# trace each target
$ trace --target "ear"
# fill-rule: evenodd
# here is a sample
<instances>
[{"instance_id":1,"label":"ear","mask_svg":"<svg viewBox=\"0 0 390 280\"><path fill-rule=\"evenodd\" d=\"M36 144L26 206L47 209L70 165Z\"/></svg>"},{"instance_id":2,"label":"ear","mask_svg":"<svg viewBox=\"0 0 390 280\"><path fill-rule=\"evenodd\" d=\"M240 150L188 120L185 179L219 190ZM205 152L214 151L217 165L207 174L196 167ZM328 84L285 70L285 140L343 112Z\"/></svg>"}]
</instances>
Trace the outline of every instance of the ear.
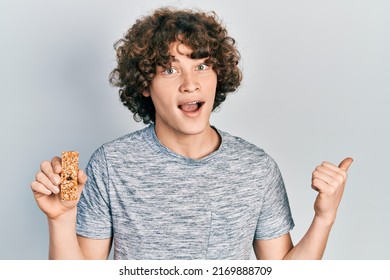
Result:
<instances>
[{"instance_id":1,"label":"ear","mask_svg":"<svg viewBox=\"0 0 390 280\"><path fill-rule=\"evenodd\" d=\"M142 93L143 96L146 97L150 97L150 92L148 90L144 90Z\"/></svg>"}]
</instances>

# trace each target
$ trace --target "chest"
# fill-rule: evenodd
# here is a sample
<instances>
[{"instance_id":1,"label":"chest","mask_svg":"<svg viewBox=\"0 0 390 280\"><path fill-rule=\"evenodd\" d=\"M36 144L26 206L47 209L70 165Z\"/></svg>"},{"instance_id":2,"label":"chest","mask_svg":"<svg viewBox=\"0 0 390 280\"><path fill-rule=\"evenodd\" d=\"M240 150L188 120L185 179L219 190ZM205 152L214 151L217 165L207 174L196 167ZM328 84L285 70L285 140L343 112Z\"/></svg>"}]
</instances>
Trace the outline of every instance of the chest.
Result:
<instances>
[{"instance_id":1,"label":"chest","mask_svg":"<svg viewBox=\"0 0 390 280\"><path fill-rule=\"evenodd\" d=\"M152 252L155 259L157 254L161 254L162 258L170 258L165 255L169 252L175 252L174 258L238 258L242 258L250 248L262 202L262 191L261 180L252 174L232 174L223 168L216 168L212 170L199 168L191 169L174 166L167 168L160 168L157 174L151 170L140 170L129 174L125 169L113 170L116 174L114 179L110 180L110 199L114 229L114 234L118 239L117 243L125 242L130 244L123 244L124 248L134 248L132 255L143 252L141 258L145 258L145 254Z\"/></svg>"}]
</instances>

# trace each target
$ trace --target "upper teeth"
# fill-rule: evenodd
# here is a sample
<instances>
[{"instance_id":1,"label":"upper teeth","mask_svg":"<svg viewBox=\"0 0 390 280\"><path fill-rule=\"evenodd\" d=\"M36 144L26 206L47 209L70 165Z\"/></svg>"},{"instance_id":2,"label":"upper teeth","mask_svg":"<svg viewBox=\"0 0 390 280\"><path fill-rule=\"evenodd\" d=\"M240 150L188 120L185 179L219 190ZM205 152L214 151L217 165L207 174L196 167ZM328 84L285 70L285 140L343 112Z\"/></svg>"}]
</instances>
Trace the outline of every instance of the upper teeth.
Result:
<instances>
[{"instance_id":1,"label":"upper teeth","mask_svg":"<svg viewBox=\"0 0 390 280\"><path fill-rule=\"evenodd\" d=\"M198 101L196 101L187 103L185 104L193 105L201 102Z\"/></svg>"}]
</instances>

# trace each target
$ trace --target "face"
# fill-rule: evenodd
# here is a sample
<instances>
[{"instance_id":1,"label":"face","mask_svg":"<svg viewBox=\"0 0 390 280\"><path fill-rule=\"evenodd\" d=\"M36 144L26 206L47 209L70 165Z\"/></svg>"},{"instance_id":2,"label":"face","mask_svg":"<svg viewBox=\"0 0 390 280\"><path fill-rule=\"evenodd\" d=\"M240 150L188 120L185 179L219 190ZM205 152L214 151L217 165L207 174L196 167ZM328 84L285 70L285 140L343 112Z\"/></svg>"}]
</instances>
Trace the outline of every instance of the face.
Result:
<instances>
[{"instance_id":1,"label":"face","mask_svg":"<svg viewBox=\"0 0 390 280\"><path fill-rule=\"evenodd\" d=\"M217 76L211 65L205 63L206 59L192 59L188 56L191 52L190 48L178 42L171 43L170 50L173 60L170 67L166 69L158 66L154 77L149 88L149 91L144 93L144 96L151 96L156 112L156 119L155 121L156 131L162 133L173 133L177 135L197 135L203 133L210 128L209 119L213 107L217 83Z\"/></svg>"}]
</instances>

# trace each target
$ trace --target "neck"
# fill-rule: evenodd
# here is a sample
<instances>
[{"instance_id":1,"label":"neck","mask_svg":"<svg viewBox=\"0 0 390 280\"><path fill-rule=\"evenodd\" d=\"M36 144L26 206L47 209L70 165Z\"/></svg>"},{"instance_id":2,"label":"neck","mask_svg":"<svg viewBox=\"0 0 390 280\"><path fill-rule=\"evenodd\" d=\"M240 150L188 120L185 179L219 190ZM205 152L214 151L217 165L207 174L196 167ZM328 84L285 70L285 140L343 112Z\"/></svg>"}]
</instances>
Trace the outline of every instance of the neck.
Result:
<instances>
[{"instance_id":1,"label":"neck","mask_svg":"<svg viewBox=\"0 0 390 280\"><path fill-rule=\"evenodd\" d=\"M157 136L161 143L169 149L178 154L192 159L200 159L205 157L218 149L220 145L221 140L219 134L209 124L205 130L198 134L188 134L173 132L166 131L160 128L156 122L155 131Z\"/></svg>"}]
</instances>

